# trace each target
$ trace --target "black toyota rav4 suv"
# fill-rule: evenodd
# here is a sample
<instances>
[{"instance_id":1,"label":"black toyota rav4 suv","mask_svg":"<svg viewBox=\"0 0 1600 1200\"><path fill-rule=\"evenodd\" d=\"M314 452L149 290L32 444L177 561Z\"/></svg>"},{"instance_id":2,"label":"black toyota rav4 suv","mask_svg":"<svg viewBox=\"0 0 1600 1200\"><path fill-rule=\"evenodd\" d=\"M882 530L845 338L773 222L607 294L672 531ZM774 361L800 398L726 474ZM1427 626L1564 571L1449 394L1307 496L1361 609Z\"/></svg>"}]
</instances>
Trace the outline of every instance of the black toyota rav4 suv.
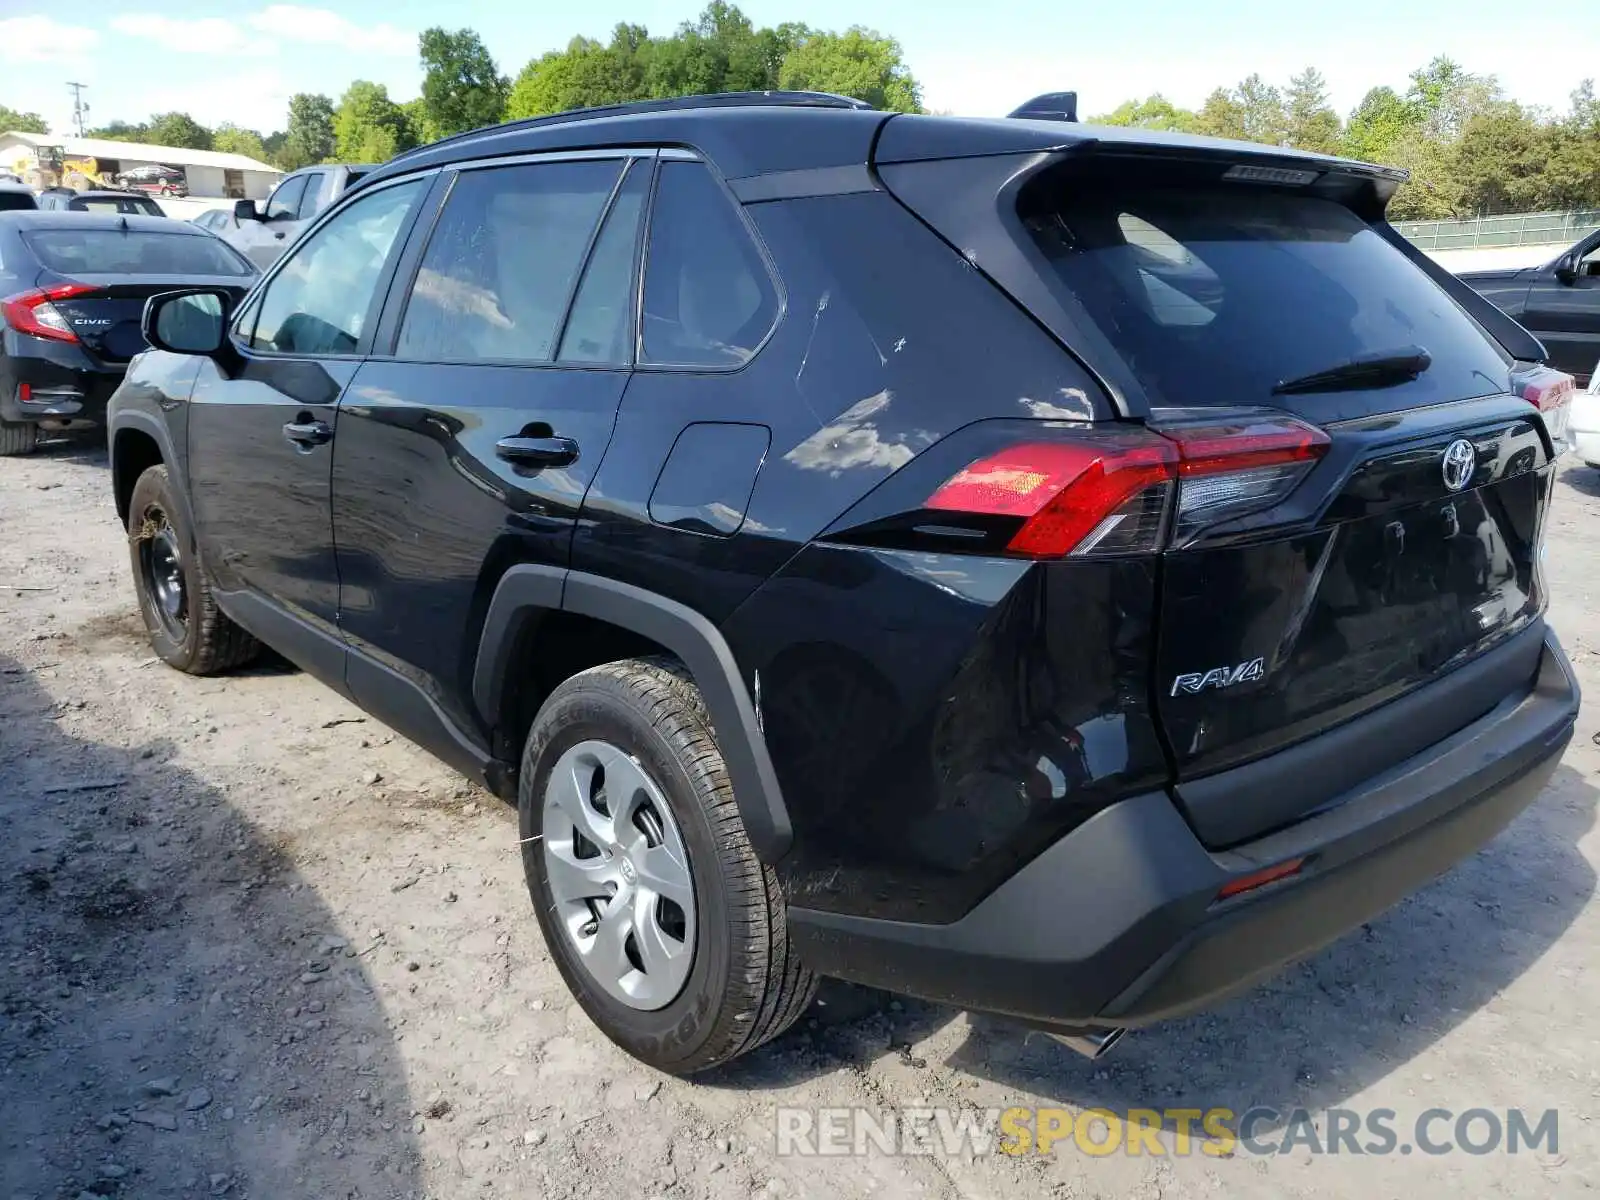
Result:
<instances>
[{"instance_id":1,"label":"black toyota rav4 suv","mask_svg":"<svg viewBox=\"0 0 1600 1200\"><path fill-rule=\"evenodd\" d=\"M193 288L148 302L149 342L112 403L114 485L141 610L160 657L193 674L239 666L265 643L519 807L526 879L550 952L581 1004L611 1038L655 1067L686 1074L750 1050L793 1022L824 975L1017 1018L1095 1053L1122 1031L1206 1006L1364 922L1483 844L1539 793L1573 731L1579 690L1550 629L1540 557L1570 381L1542 366L1539 342L1401 240L1383 218L1397 172L1288 150L1053 121L892 116L827 96L768 94L625 106L499 126L410 152L377 170L320 218L241 304L222 288Z\"/></svg>"}]
</instances>

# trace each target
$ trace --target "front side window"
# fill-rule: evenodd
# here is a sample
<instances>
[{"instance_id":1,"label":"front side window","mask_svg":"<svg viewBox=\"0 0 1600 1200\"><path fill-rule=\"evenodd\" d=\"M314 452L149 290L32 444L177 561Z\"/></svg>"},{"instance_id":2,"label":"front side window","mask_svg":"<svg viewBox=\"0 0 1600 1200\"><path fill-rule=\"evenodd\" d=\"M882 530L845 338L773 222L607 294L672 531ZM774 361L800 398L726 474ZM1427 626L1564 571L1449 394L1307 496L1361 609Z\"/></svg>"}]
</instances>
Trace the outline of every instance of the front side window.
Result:
<instances>
[{"instance_id":1,"label":"front side window","mask_svg":"<svg viewBox=\"0 0 1600 1200\"><path fill-rule=\"evenodd\" d=\"M298 207L306 186L306 176L296 176L282 182L272 195L268 203L265 215L266 220L285 219L293 219L296 215Z\"/></svg>"},{"instance_id":2,"label":"front side window","mask_svg":"<svg viewBox=\"0 0 1600 1200\"><path fill-rule=\"evenodd\" d=\"M292 249L282 267L266 285L249 343L255 349L290 354L355 354L374 303L379 279L409 214L422 193L425 181L413 180L366 195L348 206Z\"/></svg>"},{"instance_id":3,"label":"front side window","mask_svg":"<svg viewBox=\"0 0 1600 1200\"><path fill-rule=\"evenodd\" d=\"M595 230L617 184L624 161L599 159L542 163L466 171L455 180L421 262L401 326L396 352L399 357L427 361L503 360L540 363L553 358L555 338Z\"/></svg>"},{"instance_id":4,"label":"front side window","mask_svg":"<svg viewBox=\"0 0 1600 1200\"><path fill-rule=\"evenodd\" d=\"M662 163L653 211L643 297L642 361L658 364L716 367L737 367L751 358L777 320L780 302L761 255L735 207L702 163L670 160Z\"/></svg>"}]
</instances>

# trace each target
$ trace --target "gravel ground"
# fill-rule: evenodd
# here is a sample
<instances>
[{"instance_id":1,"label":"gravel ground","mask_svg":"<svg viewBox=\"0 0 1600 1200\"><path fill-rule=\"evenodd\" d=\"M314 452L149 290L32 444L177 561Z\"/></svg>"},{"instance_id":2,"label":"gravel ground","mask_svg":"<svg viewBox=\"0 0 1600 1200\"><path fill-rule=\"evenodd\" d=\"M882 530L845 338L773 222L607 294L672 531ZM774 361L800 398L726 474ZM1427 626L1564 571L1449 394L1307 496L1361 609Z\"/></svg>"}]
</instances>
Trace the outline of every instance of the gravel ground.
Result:
<instances>
[{"instance_id":1,"label":"gravel ground","mask_svg":"<svg viewBox=\"0 0 1600 1200\"><path fill-rule=\"evenodd\" d=\"M1600 1044L1588 1022L1600 934L1593 813L1600 759L1589 714L1547 793L1488 849L1400 908L1219 1012L1132 1036L1097 1064L1001 1023L842 985L829 986L801 1024L764 1051L692 1084L658 1076L616 1051L569 1000L541 941L521 880L513 813L312 680L276 663L223 679L185 678L151 658L134 605L103 453L63 443L0 471L0 1197L695 1197L1044 1197L1578 1195L1599 1183ZM775 1154L776 1105L957 1106L1394 1108L1402 1126L1430 1107L1559 1109L1559 1152L1474 1155L1086 1156L1065 1143L1052 1155L802 1158ZM1577 466L1561 480L1550 545L1554 617L1591 696L1600 695L1594 591L1600 584L1600 474Z\"/></svg>"}]
</instances>

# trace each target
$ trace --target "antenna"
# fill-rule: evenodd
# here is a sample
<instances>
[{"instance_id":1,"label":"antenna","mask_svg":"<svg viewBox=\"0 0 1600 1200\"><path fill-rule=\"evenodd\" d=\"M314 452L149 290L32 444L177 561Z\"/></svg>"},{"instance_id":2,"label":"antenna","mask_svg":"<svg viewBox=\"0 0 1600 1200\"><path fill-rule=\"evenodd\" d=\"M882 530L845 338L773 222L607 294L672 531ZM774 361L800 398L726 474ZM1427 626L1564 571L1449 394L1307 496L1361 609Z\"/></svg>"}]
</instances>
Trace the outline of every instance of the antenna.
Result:
<instances>
[{"instance_id":1,"label":"antenna","mask_svg":"<svg viewBox=\"0 0 1600 1200\"><path fill-rule=\"evenodd\" d=\"M82 99L82 93L88 86L78 82L69 81L66 86L73 92L73 107L72 122L75 133L80 137L84 136L84 118L90 108Z\"/></svg>"}]
</instances>

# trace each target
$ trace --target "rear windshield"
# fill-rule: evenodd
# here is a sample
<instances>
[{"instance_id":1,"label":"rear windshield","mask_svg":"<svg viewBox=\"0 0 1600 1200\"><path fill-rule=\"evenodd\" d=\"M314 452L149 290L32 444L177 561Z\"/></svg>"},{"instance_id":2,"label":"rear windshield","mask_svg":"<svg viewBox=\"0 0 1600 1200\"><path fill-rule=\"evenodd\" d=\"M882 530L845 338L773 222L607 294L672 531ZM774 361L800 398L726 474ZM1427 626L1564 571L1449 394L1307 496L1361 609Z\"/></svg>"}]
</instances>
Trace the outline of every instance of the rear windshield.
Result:
<instances>
[{"instance_id":1,"label":"rear windshield","mask_svg":"<svg viewBox=\"0 0 1600 1200\"><path fill-rule=\"evenodd\" d=\"M78 197L69 202L69 207L73 210L115 214L164 216L164 212L154 201L140 197Z\"/></svg>"},{"instance_id":2,"label":"rear windshield","mask_svg":"<svg viewBox=\"0 0 1600 1200\"><path fill-rule=\"evenodd\" d=\"M1030 213L1028 224L1051 265L1143 385L1155 405L1291 404L1296 408L1339 416L1337 399L1327 394L1273 397L1273 385L1361 359L1419 347L1431 355L1432 366L1416 379L1384 390L1385 407L1411 407L1505 390L1507 360L1469 317L1365 221L1336 201L1242 185L1172 188L1075 184L1048 197L1048 213Z\"/></svg>"},{"instance_id":3,"label":"rear windshield","mask_svg":"<svg viewBox=\"0 0 1600 1200\"><path fill-rule=\"evenodd\" d=\"M37 204L32 194L20 191L0 190L0 211L31 210L36 208Z\"/></svg>"},{"instance_id":4,"label":"rear windshield","mask_svg":"<svg viewBox=\"0 0 1600 1200\"><path fill-rule=\"evenodd\" d=\"M253 272L250 264L217 238L191 233L168 233L139 230L62 228L34 230L23 234L24 240L45 268L64 275L93 274L128 274L218 276L244 276Z\"/></svg>"}]
</instances>

